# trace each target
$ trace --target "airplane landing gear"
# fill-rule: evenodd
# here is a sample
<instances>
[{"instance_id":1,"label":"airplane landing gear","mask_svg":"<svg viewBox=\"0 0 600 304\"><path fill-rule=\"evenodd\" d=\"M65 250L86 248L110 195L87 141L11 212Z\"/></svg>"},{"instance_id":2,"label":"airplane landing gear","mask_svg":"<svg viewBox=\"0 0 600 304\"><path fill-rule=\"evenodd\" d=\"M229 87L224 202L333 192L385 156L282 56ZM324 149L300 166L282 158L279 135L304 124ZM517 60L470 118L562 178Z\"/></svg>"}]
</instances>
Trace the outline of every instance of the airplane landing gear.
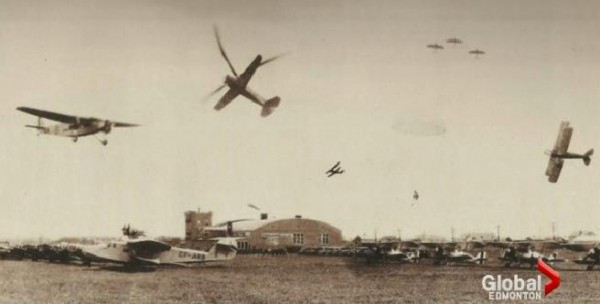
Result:
<instances>
[{"instance_id":1,"label":"airplane landing gear","mask_svg":"<svg viewBox=\"0 0 600 304\"><path fill-rule=\"evenodd\" d=\"M73 139L72 139L75 144L78 140L78 137L73 137Z\"/></svg>"},{"instance_id":2,"label":"airplane landing gear","mask_svg":"<svg viewBox=\"0 0 600 304\"><path fill-rule=\"evenodd\" d=\"M94 137L103 145L106 146L108 144L108 140L106 139L102 139L102 140L95 135Z\"/></svg>"}]
</instances>

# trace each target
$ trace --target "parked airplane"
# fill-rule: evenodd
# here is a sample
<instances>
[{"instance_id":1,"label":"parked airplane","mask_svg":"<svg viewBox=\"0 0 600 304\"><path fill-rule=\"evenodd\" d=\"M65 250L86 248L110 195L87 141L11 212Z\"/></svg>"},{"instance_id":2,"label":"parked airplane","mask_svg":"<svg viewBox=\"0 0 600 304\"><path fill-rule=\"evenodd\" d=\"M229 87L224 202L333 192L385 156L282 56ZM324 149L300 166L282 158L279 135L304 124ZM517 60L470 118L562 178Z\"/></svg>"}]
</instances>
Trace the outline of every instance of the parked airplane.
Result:
<instances>
[{"instance_id":1,"label":"parked airplane","mask_svg":"<svg viewBox=\"0 0 600 304\"><path fill-rule=\"evenodd\" d=\"M340 161L338 161L333 167L325 173L329 175L326 177L330 177L336 174L340 174L344 173L344 170L338 165L340 165Z\"/></svg>"},{"instance_id":2,"label":"parked airplane","mask_svg":"<svg viewBox=\"0 0 600 304\"><path fill-rule=\"evenodd\" d=\"M433 259L433 265L475 264L482 265L487 261L487 253L483 249L484 246L482 242L473 241L455 242L433 242L414 240L412 241L405 241L401 243L406 246L416 248L422 247L426 248L433 249L433 253L427 252L420 257L424 258L426 256ZM478 252L475 256L465 250L473 250L478 248Z\"/></svg>"},{"instance_id":3,"label":"parked airplane","mask_svg":"<svg viewBox=\"0 0 600 304\"><path fill-rule=\"evenodd\" d=\"M524 265L529 265L531 269L537 265L537 260L541 258L545 262L550 264L566 261L563 259L559 259L557 253L555 252L548 256L541 253L544 251L561 248L560 241L552 240L535 240L531 239L519 240L512 240L508 238L504 241L498 241L488 242L486 245L505 249L502 254L498 259L504 262L504 267L520 267ZM536 251L536 247L541 249L541 251Z\"/></svg>"},{"instance_id":4,"label":"parked airplane","mask_svg":"<svg viewBox=\"0 0 600 304\"><path fill-rule=\"evenodd\" d=\"M588 150L585 154L581 155L582 154L569 153L568 149L571 138L573 132L573 128L569 126L569 122L562 122L559 129L559 133L555 144L553 150L545 152L550 157L546 172L548 179L551 183L556 183L558 179L564 163L564 159L582 159L585 165L589 166L593 152L593 149Z\"/></svg>"},{"instance_id":5,"label":"parked airplane","mask_svg":"<svg viewBox=\"0 0 600 304\"><path fill-rule=\"evenodd\" d=\"M478 251L477 255L474 256L470 253L464 250L462 250L458 244L450 243L442 243L437 246L432 256L435 265L445 265L466 264L470 264L483 265L487 260L487 253L482 250Z\"/></svg>"},{"instance_id":6,"label":"parked airplane","mask_svg":"<svg viewBox=\"0 0 600 304\"><path fill-rule=\"evenodd\" d=\"M477 58L478 58L479 55L481 55L485 54L485 52L478 49L477 49L470 51L469 54L474 54L476 59Z\"/></svg>"},{"instance_id":7,"label":"parked airplane","mask_svg":"<svg viewBox=\"0 0 600 304\"><path fill-rule=\"evenodd\" d=\"M215 110L220 110L226 106L239 95L241 95L247 98L251 101L262 107L261 116L264 117L270 115L280 102L280 98L276 96L268 100L265 99L249 89L247 86L248 83L259 67L277 59L283 55L275 56L263 61L261 55L259 55L252 61L241 75L238 75L227 55L221 43L220 37L217 29L215 26L214 31L218 46L221 54L228 64L234 76L227 75L224 83L207 96L209 97L215 94L227 86L230 88L214 107Z\"/></svg>"},{"instance_id":8,"label":"parked airplane","mask_svg":"<svg viewBox=\"0 0 600 304\"><path fill-rule=\"evenodd\" d=\"M17 110L33 115L38 117L38 125L26 125L26 127L34 128L38 130L40 134L46 134L60 136L71 137L73 142L77 142L79 137L94 135L104 146L108 143L107 139L100 140L95 134L102 132L106 134L110 133L113 127L133 127L138 126L137 124L125 123L95 118L87 118L68 115L25 107L18 107ZM44 126L42 122L42 118L60 122L61 123L51 126Z\"/></svg>"},{"instance_id":9,"label":"parked airplane","mask_svg":"<svg viewBox=\"0 0 600 304\"><path fill-rule=\"evenodd\" d=\"M587 265L587 270L592 270L596 265L600 265L600 238L594 233L590 231L585 232L581 230L579 234L571 238L565 243L561 244L561 247L571 251L580 252L587 252L585 257L573 260L574 263L583 265Z\"/></svg>"},{"instance_id":10,"label":"parked airplane","mask_svg":"<svg viewBox=\"0 0 600 304\"><path fill-rule=\"evenodd\" d=\"M163 242L145 237L144 231L131 228L129 224L122 228L123 239L102 245L81 246L82 256L89 266L93 262L110 262L123 264L132 266L151 265L170 265L187 266L194 264L217 261L225 261L233 259L237 253L237 243L235 238L227 237L213 239L214 243L208 252L182 248L174 247Z\"/></svg>"},{"instance_id":11,"label":"parked airplane","mask_svg":"<svg viewBox=\"0 0 600 304\"><path fill-rule=\"evenodd\" d=\"M83 255L89 265L93 262L107 262L123 264L132 266L155 265L168 265L187 266L209 262L226 261L233 259L237 253L237 246L234 238L218 238L214 239L215 243L209 251L203 251L174 247L163 242L142 237L135 239L126 238L123 240L110 242L103 247L93 246L81 247Z\"/></svg>"}]
</instances>

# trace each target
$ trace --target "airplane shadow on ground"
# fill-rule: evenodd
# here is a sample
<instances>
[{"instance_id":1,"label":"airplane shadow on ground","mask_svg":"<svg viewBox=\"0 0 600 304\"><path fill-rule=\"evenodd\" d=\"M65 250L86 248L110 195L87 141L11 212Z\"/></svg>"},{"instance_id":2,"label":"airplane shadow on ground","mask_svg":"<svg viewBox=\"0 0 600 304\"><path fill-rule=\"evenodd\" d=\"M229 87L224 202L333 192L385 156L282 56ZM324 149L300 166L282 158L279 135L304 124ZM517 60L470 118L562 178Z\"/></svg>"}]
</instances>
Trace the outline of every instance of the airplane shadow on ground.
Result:
<instances>
[{"instance_id":1,"label":"airplane shadow on ground","mask_svg":"<svg viewBox=\"0 0 600 304\"><path fill-rule=\"evenodd\" d=\"M119 265L106 265L102 266L90 267L86 267L82 270L87 271L109 271L125 273L136 273L151 272L155 272L157 268L155 267L130 267Z\"/></svg>"}]
</instances>

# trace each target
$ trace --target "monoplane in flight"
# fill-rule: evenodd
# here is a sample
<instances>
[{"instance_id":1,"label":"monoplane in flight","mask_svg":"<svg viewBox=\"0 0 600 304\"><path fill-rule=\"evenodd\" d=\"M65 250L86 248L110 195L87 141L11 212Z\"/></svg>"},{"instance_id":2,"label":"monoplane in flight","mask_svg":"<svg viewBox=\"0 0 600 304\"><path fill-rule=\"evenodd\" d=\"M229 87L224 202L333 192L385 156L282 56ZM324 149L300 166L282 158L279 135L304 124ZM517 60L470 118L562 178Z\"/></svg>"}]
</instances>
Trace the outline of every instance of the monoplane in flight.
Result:
<instances>
[{"instance_id":1,"label":"monoplane in flight","mask_svg":"<svg viewBox=\"0 0 600 304\"><path fill-rule=\"evenodd\" d=\"M451 39L447 39L446 42L450 44L456 45L458 44L462 44L462 40L461 40L457 38L449 38Z\"/></svg>"},{"instance_id":2,"label":"monoplane in flight","mask_svg":"<svg viewBox=\"0 0 600 304\"><path fill-rule=\"evenodd\" d=\"M584 155L567 152L573 131L573 128L569 126L569 122L562 122L559 129L559 133L555 144L553 150L545 152L550 157L546 172L548 179L551 183L556 183L559 177L562 168L564 164L564 159L582 159L585 165L588 166L591 161L591 157L593 153L593 149L588 150Z\"/></svg>"},{"instance_id":3,"label":"monoplane in flight","mask_svg":"<svg viewBox=\"0 0 600 304\"><path fill-rule=\"evenodd\" d=\"M280 102L280 98L276 96L268 100L266 100L256 93L249 89L247 85L259 67L273 61L282 56L280 55L263 60L261 55L257 55L255 59L251 62L243 73L239 76L228 57L221 43L220 37L217 29L215 26L214 32L221 55L226 61L233 75L227 75L223 84L208 95L209 97L215 94L224 88L229 86L229 89L214 107L215 110L220 110L226 106L239 95L241 95L249 99L249 100L262 107L261 116L265 117L271 114Z\"/></svg>"},{"instance_id":4,"label":"monoplane in flight","mask_svg":"<svg viewBox=\"0 0 600 304\"><path fill-rule=\"evenodd\" d=\"M95 135L101 132L105 134L110 133L113 127L132 127L139 126L136 124L126 123L94 118L79 117L26 107L18 107L17 110L33 115L38 117L38 125L26 125L26 127L34 128L38 130L40 134L46 134L60 136L71 137L73 142L77 142L79 137L94 135L104 146L108 143L107 139L100 139ZM44 118L50 120L57 121L60 123L50 126L44 126L42 121Z\"/></svg>"},{"instance_id":5,"label":"monoplane in flight","mask_svg":"<svg viewBox=\"0 0 600 304\"><path fill-rule=\"evenodd\" d=\"M340 174L344 173L344 171L340 166L340 161L338 161L333 167L325 173L329 175L326 177L331 177L336 174Z\"/></svg>"},{"instance_id":6,"label":"monoplane in flight","mask_svg":"<svg viewBox=\"0 0 600 304\"><path fill-rule=\"evenodd\" d=\"M476 59L481 55L485 54L485 52L481 50L477 49L470 51L469 54L474 54Z\"/></svg>"},{"instance_id":7,"label":"monoplane in flight","mask_svg":"<svg viewBox=\"0 0 600 304\"><path fill-rule=\"evenodd\" d=\"M437 52L437 50L441 50L445 48L444 47L436 43L437 44L430 44L425 47L433 49L434 52Z\"/></svg>"}]
</instances>

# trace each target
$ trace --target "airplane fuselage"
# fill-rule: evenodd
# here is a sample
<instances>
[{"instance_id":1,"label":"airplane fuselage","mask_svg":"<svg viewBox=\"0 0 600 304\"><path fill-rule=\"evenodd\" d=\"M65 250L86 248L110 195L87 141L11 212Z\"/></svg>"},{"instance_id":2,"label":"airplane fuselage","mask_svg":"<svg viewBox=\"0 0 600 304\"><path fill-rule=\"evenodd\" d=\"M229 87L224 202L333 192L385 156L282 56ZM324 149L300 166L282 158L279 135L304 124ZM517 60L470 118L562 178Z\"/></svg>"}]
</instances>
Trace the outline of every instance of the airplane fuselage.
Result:
<instances>
[{"instance_id":1,"label":"airplane fuselage","mask_svg":"<svg viewBox=\"0 0 600 304\"><path fill-rule=\"evenodd\" d=\"M105 123L101 122L103 123L88 125L83 125L77 126L70 124L61 123L50 126L44 127L41 126L37 127L41 134L69 137L74 137L72 138L87 136L96 134L102 131L106 132L107 128Z\"/></svg>"},{"instance_id":2,"label":"airplane fuselage","mask_svg":"<svg viewBox=\"0 0 600 304\"><path fill-rule=\"evenodd\" d=\"M126 242L119 241L110 243L105 246L97 247L82 248L83 254L89 261L104 262L108 262L124 264L143 264L158 265L162 264L175 265L196 264L214 261L225 261L233 259L236 255L236 250L218 251L215 246L211 251L202 251L176 247L171 247L170 249L160 252L154 252L136 251L132 248L128 246Z\"/></svg>"},{"instance_id":3,"label":"airplane fuselage","mask_svg":"<svg viewBox=\"0 0 600 304\"><path fill-rule=\"evenodd\" d=\"M553 152L552 152L550 156L554 158L563 159L581 159L585 158L585 156L581 154L571 153L568 152L564 154L560 154Z\"/></svg>"},{"instance_id":4,"label":"airplane fuselage","mask_svg":"<svg viewBox=\"0 0 600 304\"><path fill-rule=\"evenodd\" d=\"M264 107L265 99L260 96L255 92L249 89L247 85L255 73L257 69L262 63L262 56L257 54L257 57L249 64L244 73L236 77L228 75L226 77L225 82L230 89L247 98L259 105Z\"/></svg>"}]
</instances>

